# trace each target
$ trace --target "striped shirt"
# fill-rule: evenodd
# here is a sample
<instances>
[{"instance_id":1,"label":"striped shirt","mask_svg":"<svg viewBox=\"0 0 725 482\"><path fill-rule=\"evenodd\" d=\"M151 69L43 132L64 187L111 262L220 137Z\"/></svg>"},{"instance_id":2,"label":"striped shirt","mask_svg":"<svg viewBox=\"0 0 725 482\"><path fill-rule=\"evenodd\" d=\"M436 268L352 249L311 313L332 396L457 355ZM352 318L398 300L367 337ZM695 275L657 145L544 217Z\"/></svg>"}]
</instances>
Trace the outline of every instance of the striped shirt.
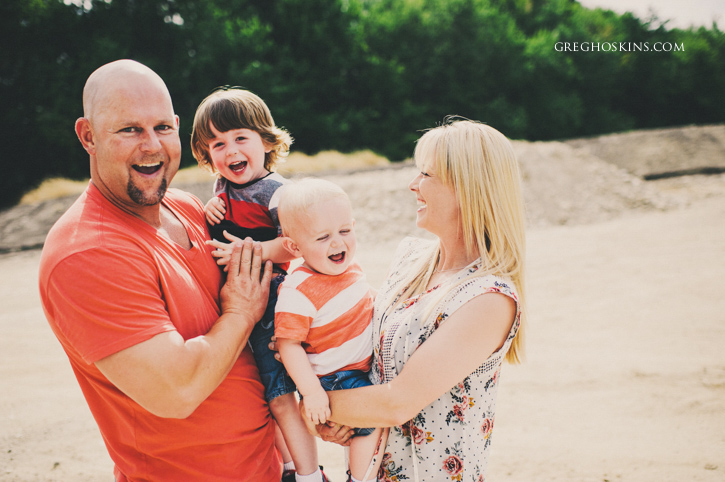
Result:
<instances>
[{"instance_id":1,"label":"striped shirt","mask_svg":"<svg viewBox=\"0 0 725 482\"><path fill-rule=\"evenodd\" d=\"M233 183L222 177L217 178L214 188L214 194L225 202L226 208L224 220L244 231L234 232L225 227L231 233L243 238L249 236L258 241L273 239L281 234L277 212L277 208L279 197L278 189L288 181L278 173L274 172L243 185ZM220 231L217 238L212 232L212 237L226 242Z\"/></svg>"},{"instance_id":2,"label":"striped shirt","mask_svg":"<svg viewBox=\"0 0 725 482\"><path fill-rule=\"evenodd\" d=\"M221 223L208 225L211 238L226 243L230 242L223 236L224 231L242 239L249 237L256 241L267 241L275 239L282 234L277 213L277 208L280 195L278 189L289 181L276 172L272 172L263 177L242 185L233 183L225 178L219 176L214 187L214 194L223 200L226 206L226 212ZM289 263L283 263L278 266L286 271L289 267Z\"/></svg>"},{"instance_id":3,"label":"striped shirt","mask_svg":"<svg viewBox=\"0 0 725 482\"><path fill-rule=\"evenodd\" d=\"M372 292L359 265L353 262L344 273L336 276L324 275L300 266L287 276L280 288L275 317L275 333L277 337L301 341L315 374L322 376L343 370L359 370L366 371L370 369L372 350L372 338L371 323L373 303Z\"/></svg>"}]
</instances>

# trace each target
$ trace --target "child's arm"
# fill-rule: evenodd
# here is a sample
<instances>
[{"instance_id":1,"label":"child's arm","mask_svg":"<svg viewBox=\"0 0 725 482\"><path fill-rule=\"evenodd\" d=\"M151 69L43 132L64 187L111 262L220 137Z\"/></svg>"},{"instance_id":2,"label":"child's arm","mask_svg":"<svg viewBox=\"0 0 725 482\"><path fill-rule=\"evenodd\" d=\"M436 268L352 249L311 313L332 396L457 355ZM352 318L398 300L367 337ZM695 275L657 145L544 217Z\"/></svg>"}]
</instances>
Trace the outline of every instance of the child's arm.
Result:
<instances>
[{"instance_id":1,"label":"child's arm","mask_svg":"<svg viewBox=\"0 0 725 482\"><path fill-rule=\"evenodd\" d=\"M215 196L210 199L207 203L204 208L205 215L208 223L212 225L220 223L224 218L226 211L226 207L224 201L220 198Z\"/></svg>"},{"instance_id":2,"label":"child's arm","mask_svg":"<svg viewBox=\"0 0 725 482\"><path fill-rule=\"evenodd\" d=\"M315 424L325 423L330 414L329 402L327 394L321 385L318 378L313 371L306 353L300 341L278 337L277 344L282 361L305 401L305 415Z\"/></svg>"},{"instance_id":3,"label":"child's arm","mask_svg":"<svg viewBox=\"0 0 725 482\"><path fill-rule=\"evenodd\" d=\"M261 242L262 250L262 261L270 260L275 264L281 264L289 262L297 258L284 247L284 237L278 237L272 240Z\"/></svg>"},{"instance_id":4,"label":"child's arm","mask_svg":"<svg viewBox=\"0 0 725 482\"><path fill-rule=\"evenodd\" d=\"M260 242L262 249L262 258L263 262L269 260L276 264L282 264L296 259L283 245L283 238L279 237L272 240ZM224 230L224 235L230 242L226 243L215 240L209 240L205 242L216 249L211 253L217 260L217 264L226 267L229 262L233 248L233 244L237 241L243 241Z\"/></svg>"}]
</instances>

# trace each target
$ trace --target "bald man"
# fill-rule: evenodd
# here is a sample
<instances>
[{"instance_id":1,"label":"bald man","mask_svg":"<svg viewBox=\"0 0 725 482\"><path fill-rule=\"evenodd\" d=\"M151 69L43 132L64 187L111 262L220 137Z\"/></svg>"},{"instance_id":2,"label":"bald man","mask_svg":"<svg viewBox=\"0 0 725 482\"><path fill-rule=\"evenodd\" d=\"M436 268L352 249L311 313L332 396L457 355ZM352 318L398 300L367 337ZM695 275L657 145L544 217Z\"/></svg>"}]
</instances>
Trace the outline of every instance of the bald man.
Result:
<instances>
[{"instance_id":1,"label":"bald man","mask_svg":"<svg viewBox=\"0 0 725 482\"><path fill-rule=\"evenodd\" d=\"M83 92L84 117L77 120L75 130L90 159L91 180L87 189L49 232L40 262L40 293L46 317L66 353L114 463L115 482L143 480L166 481L280 481L282 464L274 445L274 425L263 397L263 388L246 341L264 311L272 265L262 266L260 249L249 240L237 247L225 283L205 243L208 236L202 205L194 196L168 187L180 164L179 122L163 80L151 70L135 61L121 60L100 67L89 77Z\"/></svg>"}]
</instances>

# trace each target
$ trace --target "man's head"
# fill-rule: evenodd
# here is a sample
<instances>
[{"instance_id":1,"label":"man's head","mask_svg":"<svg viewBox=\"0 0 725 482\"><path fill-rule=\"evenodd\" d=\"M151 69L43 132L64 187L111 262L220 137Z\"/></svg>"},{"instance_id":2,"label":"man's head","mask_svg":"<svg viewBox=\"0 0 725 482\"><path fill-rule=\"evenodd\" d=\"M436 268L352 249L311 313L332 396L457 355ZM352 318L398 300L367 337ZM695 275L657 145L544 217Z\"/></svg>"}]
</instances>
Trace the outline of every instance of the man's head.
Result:
<instances>
[{"instance_id":1,"label":"man's head","mask_svg":"<svg viewBox=\"0 0 725 482\"><path fill-rule=\"evenodd\" d=\"M285 239L283 244L293 255L304 258L307 267L323 274L338 275L345 271L353 260L356 250L356 241L351 203L346 193L334 183L320 179L309 178L282 186L278 208L278 215Z\"/></svg>"},{"instance_id":2,"label":"man's head","mask_svg":"<svg viewBox=\"0 0 725 482\"><path fill-rule=\"evenodd\" d=\"M178 129L179 121L175 114L168 90L162 79L148 67L131 60L119 60L102 66L89 76L83 91L84 117L76 120L76 134L90 156L91 180L106 198L126 211L138 214L150 207L157 208L179 166L181 151Z\"/></svg>"}]
</instances>

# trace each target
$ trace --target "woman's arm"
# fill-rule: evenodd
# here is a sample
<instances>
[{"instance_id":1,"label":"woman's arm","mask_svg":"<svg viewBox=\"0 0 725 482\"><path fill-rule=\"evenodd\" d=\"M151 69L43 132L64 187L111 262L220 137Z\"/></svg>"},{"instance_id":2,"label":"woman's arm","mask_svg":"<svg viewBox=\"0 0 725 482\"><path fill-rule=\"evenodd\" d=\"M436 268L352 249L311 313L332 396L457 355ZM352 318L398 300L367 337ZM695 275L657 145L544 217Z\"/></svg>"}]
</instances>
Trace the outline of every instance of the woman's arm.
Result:
<instances>
[{"instance_id":1,"label":"woman's arm","mask_svg":"<svg viewBox=\"0 0 725 482\"><path fill-rule=\"evenodd\" d=\"M473 299L454 312L412 355L399 375L389 383L354 389L328 392L332 421L352 427L383 427L399 425L411 419L425 407L451 389L484 363L487 358L504 344L513 322L516 311L516 304L510 297L496 293L486 293Z\"/></svg>"}]
</instances>

